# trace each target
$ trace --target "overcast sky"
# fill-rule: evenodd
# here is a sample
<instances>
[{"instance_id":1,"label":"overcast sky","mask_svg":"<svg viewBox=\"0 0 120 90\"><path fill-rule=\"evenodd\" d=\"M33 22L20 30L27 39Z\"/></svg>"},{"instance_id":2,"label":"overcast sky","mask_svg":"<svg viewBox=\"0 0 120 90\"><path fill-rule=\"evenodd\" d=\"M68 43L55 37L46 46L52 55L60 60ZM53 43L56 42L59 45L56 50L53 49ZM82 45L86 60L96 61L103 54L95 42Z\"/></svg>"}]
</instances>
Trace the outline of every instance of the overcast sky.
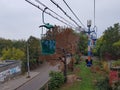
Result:
<instances>
[{"instance_id":1,"label":"overcast sky","mask_svg":"<svg viewBox=\"0 0 120 90\"><path fill-rule=\"evenodd\" d=\"M42 21L42 12L38 9L28 3L24 0L0 0L0 37L2 37L8 39L25 39L29 38L30 35L40 38L41 29L37 27L43 24ZM107 29L107 27L111 26L115 23L119 23L120 21L120 0L96 0L96 26L98 27L98 31L97 32L98 36L101 36L105 29ZM87 25L87 20L90 19L93 21L93 14L94 0L65 0L76 14L85 26ZM50 8L68 20L69 20L55 5L50 2L50 0L39 0L42 2ZM49 15L45 15L45 22L50 23L54 25L59 25L64 26L64 24L56 20L50 16ZM63 2L63 0L53 0L56 1L67 13L68 14L79 23L69 10L65 5ZM38 5L35 1L36 0L30 0L33 2ZM43 8L40 4L39 6Z\"/></svg>"}]
</instances>

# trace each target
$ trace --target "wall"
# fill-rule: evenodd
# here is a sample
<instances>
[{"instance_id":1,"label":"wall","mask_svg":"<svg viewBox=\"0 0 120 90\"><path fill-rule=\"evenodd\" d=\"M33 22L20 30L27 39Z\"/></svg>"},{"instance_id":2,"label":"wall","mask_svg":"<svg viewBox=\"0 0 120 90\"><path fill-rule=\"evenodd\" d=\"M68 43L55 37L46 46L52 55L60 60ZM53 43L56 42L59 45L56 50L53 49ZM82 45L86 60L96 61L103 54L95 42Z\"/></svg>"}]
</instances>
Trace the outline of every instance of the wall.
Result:
<instances>
[{"instance_id":1,"label":"wall","mask_svg":"<svg viewBox=\"0 0 120 90\"><path fill-rule=\"evenodd\" d=\"M18 75L21 74L21 62L20 61L16 61L12 60L13 61L10 60L6 60L8 61L4 61L4 62L0 64L0 83L4 82L12 78L13 78Z\"/></svg>"}]
</instances>

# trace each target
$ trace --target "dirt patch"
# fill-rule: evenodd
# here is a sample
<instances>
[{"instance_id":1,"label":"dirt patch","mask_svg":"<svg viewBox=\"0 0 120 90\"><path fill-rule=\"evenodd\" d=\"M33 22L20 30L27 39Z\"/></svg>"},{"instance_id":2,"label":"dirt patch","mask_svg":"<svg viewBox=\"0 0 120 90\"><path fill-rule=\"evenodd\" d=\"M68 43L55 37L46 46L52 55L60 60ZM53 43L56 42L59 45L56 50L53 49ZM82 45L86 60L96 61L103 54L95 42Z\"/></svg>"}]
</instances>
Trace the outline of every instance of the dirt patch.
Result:
<instances>
[{"instance_id":1,"label":"dirt patch","mask_svg":"<svg viewBox=\"0 0 120 90\"><path fill-rule=\"evenodd\" d=\"M75 68L73 73L77 73L80 72L80 68L78 67L79 68Z\"/></svg>"},{"instance_id":2,"label":"dirt patch","mask_svg":"<svg viewBox=\"0 0 120 90\"><path fill-rule=\"evenodd\" d=\"M76 81L81 81L83 79L79 77L74 74L71 75L68 75L67 78L67 83L74 83Z\"/></svg>"}]
</instances>

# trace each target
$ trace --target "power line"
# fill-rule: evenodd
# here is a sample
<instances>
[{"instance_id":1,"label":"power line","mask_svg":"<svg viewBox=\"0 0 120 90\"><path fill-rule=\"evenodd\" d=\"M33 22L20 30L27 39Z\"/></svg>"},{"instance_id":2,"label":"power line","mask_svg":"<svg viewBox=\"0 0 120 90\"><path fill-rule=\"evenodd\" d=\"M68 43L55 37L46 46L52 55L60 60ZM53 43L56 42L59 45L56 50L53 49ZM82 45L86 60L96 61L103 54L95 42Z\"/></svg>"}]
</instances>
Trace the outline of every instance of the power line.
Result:
<instances>
[{"instance_id":1,"label":"power line","mask_svg":"<svg viewBox=\"0 0 120 90\"><path fill-rule=\"evenodd\" d=\"M45 7L56 15L62 19L70 24L70 25L74 26L76 25L74 25L70 22L55 12L49 8L44 4L38 0L35 0L35 1Z\"/></svg>"},{"instance_id":2,"label":"power line","mask_svg":"<svg viewBox=\"0 0 120 90\"><path fill-rule=\"evenodd\" d=\"M56 19L61 22L67 25L68 26L72 27L72 26L61 20L50 13L45 11L46 12L45 13L49 15L55 19ZM24 0L26 1L30 4L36 7L42 11L44 11L43 9L38 6L40 5L37 5L28 0Z\"/></svg>"},{"instance_id":3,"label":"power line","mask_svg":"<svg viewBox=\"0 0 120 90\"><path fill-rule=\"evenodd\" d=\"M52 0L49 0L58 7L68 18L74 22L77 26L81 28L81 26L79 26L79 24L66 13L59 5Z\"/></svg>"},{"instance_id":4,"label":"power line","mask_svg":"<svg viewBox=\"0 0 120 90\"><path fill-rule=\"evenodd\" d=\"M63 0L63 1L73 14L81 24L85 29L86 27L85 26L77 16L70 7L65 0Z\"/></svg>"}]
</instances>

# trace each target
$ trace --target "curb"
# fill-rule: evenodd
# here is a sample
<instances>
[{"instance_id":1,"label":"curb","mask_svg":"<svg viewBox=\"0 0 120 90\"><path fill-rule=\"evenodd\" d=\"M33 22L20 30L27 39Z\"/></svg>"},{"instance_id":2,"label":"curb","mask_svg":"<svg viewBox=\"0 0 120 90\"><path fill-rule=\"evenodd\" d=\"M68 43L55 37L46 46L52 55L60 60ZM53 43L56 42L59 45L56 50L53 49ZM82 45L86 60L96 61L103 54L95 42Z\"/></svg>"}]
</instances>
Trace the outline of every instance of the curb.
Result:
<instances>
[{"instance_id":1,"label":"curb","mask_svg":"<svg viewBox=\"0 0 120 90\"><path fill-rule=\"evenodd\" d=\"M16 90L23 86L25 84L33 79L41 73L38 73L38 74L32 77L32 79L30 76L30 79L20 85L16 88L13 90Z\"/></svg>"}]
</instances>

